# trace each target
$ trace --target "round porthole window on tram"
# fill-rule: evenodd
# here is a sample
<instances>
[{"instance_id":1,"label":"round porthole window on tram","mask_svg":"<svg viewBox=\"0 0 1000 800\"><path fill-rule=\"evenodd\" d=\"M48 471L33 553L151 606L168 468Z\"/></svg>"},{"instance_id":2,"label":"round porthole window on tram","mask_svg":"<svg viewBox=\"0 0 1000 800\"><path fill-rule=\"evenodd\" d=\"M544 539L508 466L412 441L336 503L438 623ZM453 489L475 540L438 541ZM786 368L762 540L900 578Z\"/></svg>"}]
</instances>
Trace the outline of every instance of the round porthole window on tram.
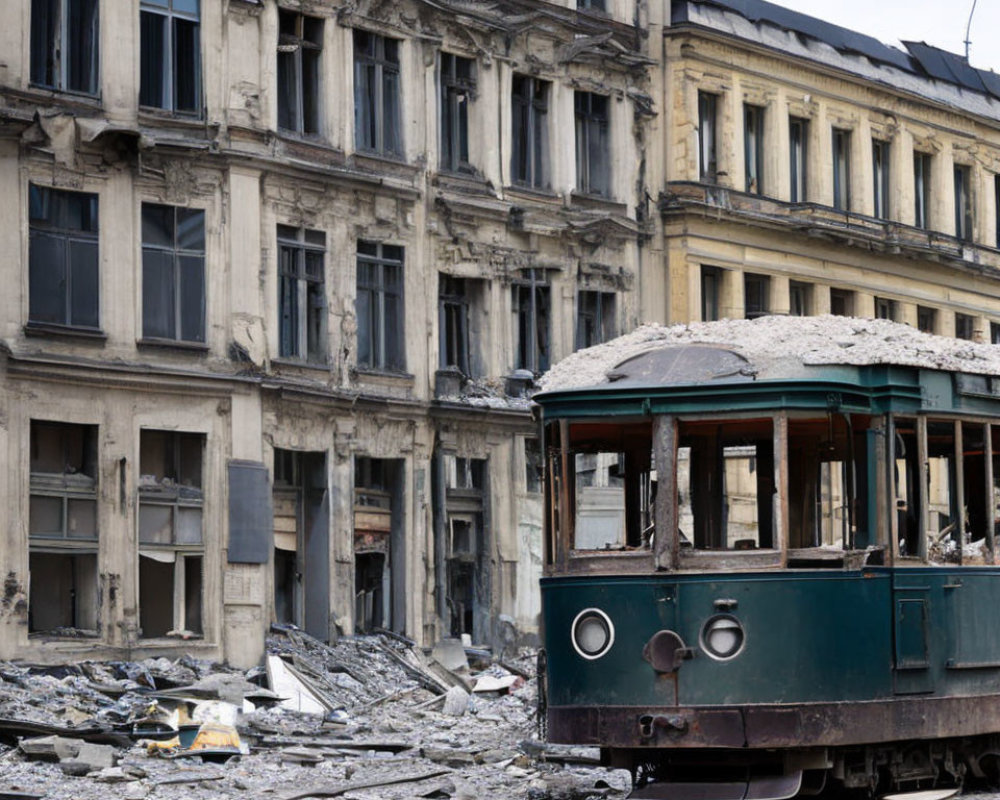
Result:
<instances>
[{"instance_id":1,"label":"round porthole window on tram","mask_svg":"<svg viewBox=\"0 0 1000 800\"><path fill-rule=\"evenodd\" d=\"M574 648L581 657L590 660L594 660L606 654L613 644L614 640L614 626L607 614L599 609L589 608L580 612L573 621L571 632L571 640Z\"/></svg>"},{"instance_id":2,"label":"round porthole window on tram","mask_svg":"<svg viewBox=\"0 0 1000 800\"><path fill-rule=\"evenodd\" d=\"M700 640L702 649L711 657L718 660L728 660L735 657L742 651L745 641L745 632L740 622L734 617L730 615L718 615L709 619L702 628Z\"/></svg>"}]
</instances>

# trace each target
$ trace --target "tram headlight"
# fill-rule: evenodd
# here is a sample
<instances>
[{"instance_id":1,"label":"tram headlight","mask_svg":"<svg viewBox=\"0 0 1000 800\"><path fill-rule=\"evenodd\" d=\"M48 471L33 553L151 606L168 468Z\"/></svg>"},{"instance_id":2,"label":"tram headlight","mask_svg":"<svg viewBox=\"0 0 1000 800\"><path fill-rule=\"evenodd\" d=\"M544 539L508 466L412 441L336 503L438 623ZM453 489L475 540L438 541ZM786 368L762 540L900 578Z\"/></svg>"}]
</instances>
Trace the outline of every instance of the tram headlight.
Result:
<instances>
[{"instance_id":1,"label":"tram headlight","mask_svg":"<svg viewBox=\"0 0 1000 800\"><path fill-rule=\"evenodd\" d=\"M709 656L719 660L727 660L733 658L741 652L745 642L745 633L741 624L736 618L730 615L718 615L709 619L702 628L701 637L701 647Z\"/></svg>"},{"instance_id":2,"label":"tram headlight","mask_svg":"<svg viewBox=\"0 0 1000 800\"><path fill-rule=\"evenodd\" d=\"M597 608L589 608L580 612L573 621L571 632L571 640L574 648L579 655L585 659L592 660L599 658L609 651L614 641L614 626L607 614Z\"/></svg>"}]
</instances>

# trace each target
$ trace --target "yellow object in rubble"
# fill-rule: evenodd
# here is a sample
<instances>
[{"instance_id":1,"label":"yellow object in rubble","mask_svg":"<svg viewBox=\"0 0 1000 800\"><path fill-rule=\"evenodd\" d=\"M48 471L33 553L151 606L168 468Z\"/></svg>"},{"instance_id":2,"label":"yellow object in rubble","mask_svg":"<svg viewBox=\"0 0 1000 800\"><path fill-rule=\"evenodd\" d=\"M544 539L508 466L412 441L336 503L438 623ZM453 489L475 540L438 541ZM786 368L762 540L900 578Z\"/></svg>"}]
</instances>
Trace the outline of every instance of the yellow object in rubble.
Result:
<instances>
[{"instance_id":1,"label":"yellow object in rubble","mask_svg":"<svg viewBox=\"0 0 1000 800\"><path fill-rule=\"evenodd\" d=\"M238 751L240 747L240 739L237 730L231 726L215 722L205 722L201 726L190 748L191 751L210 749L214 750L232 748Z\"/></svg>"}]
</instances>

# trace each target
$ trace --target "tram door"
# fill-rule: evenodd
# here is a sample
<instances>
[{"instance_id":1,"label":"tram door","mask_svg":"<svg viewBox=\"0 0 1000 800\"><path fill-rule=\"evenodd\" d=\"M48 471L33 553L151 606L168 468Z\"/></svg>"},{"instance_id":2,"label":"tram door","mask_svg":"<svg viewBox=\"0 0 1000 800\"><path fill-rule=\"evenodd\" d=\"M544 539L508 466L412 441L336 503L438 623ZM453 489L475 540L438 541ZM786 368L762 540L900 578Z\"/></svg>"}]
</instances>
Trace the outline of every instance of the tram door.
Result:
<instances>
[{"instance_id":1,"label":"tram door","mask_svg":"<svg viewBox=\"0 0 1000 800\"><path fill-rule=\"evenodd\" d=\"M910 694L933 693L934 687L929 648L930 585L922 585L919 575L893 574L894 672L894 693L899 694Z\"/></svg>"}]
</instances>

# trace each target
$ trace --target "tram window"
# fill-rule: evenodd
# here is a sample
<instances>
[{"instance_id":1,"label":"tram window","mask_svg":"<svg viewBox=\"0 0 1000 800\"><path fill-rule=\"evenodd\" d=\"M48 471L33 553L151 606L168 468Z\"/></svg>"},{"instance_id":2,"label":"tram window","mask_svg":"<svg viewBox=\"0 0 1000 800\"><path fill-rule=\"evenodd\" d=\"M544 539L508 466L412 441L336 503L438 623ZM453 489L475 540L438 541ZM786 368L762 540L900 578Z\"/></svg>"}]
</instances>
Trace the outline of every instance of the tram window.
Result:
<instances>
[{"instance_id":1,"label":"tram window","mask_svg":"<svg viewBox=\"0 0 1000 800\"><path fill-rule=\"evenodd\" d=\"M616 453L593 453L575 455L576 500L575 529L575 548L580 549L611 549L623 547L625 541L625 507L622 457Z\"/></svg>"},{"instance_id":2,"label":"tram window","mask_svg":"<svg viewBox=\"0 0 1000 800\"><path fill-rule=\"evenodd\" d=\"M895 448L894 486L899 556L912 557L919 555L919 527L920 523L919 466L915 419L897 419L895 425Z\"/></svg>"},{"instance_id":3,"label":"tram window","mask_svg":"<svg viewBox=\"0 0 1000 800\"><path fill-rule=\"evenodd\" d=\"M746 550L773 547L773 501L775 492L772 424L770 419L717 422L682 422L679 428L679 445L677 462L678 522L681 545L702 549Z\"/></svg>"},{"instance_id":4,"label":"tram window","mask_svg":"<svg viewBox=\"0 0 1000 800\"><path fill-rule=\"evenodd\" d=\"M954 424L950 422L927 422L928 450L928 514L927 527L929 560L939 562L959 562L962 537L956 495L957 472L955 462Z\"/></svg>"}]
</instances>

